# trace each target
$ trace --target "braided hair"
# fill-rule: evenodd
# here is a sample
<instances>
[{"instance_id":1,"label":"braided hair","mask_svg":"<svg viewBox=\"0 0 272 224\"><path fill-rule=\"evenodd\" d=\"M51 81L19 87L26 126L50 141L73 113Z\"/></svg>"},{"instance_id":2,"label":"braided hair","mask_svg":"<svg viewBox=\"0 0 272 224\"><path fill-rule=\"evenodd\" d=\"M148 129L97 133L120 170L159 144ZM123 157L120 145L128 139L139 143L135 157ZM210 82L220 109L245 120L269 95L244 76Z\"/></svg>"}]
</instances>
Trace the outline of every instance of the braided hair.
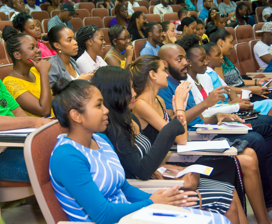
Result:
<instances>
[{"instance_id":1,"label":"braided hair","mask_svg":"<svg viewBox=\"0 0 272 224\"><path fill-rule=\"evenodd\" d=\"M28 34L23 33L19 33L12 27L8 25L7 24L3 30L2 36L3 38L6 43L6 47L8 55L9 55L12 60L12 61L15 66L16 60L14 56L13 53L17 51L20 51L21 45L21 38L25 36L28 36Z\"/></svg>"},{"instance_id":2,"label":"braided hair","mask_svg":"<svg viewBox=\"0 0 272 224\"><path fill-rule=\"evenodd\" d=\"M76 34L76 40L78 44L78 53L75 59L79 58L84 52L87 48L86 46L86 42L91 38L93 38L93 37L96 32L97 31L101 29L99 27L92 24L87 26L86 26L79 29Z\"/></svg>"}]
</instances>

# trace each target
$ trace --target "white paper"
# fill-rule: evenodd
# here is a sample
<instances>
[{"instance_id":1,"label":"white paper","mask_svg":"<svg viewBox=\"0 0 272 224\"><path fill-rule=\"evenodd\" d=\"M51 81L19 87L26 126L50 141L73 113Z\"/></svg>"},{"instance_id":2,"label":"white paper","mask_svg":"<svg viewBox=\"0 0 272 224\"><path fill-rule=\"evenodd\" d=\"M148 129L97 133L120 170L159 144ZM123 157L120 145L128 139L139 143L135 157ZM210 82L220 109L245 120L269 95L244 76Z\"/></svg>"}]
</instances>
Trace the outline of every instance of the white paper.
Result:
<instances>
[{"instance_id":1,"label":"white paper","mask_svg":"<svg viewBox=\"0 0 272 224\"><path fill-rule=\"evenodd\" d=\"M230 147L230 146L227 140L219 140L217 141L197 141L187 142L187 144L185 145L177 145L177 152L179 153L193 151L197 151L201 150L201 151L213 149L229 149Z\"/></svg>"},{"instance_id":2,"label":"white paper","mask_svg":"<svg viewBox=\"0 0 272 224\"><path fill-rule=\"evenodd\" d=\"M172 177L173 178L178 178L183 176L188 173L197 173L205 175L210 176L211 172L213 171L213 167L211 167L203 165L199 165L195 164L196 165L191 165L186 168L183 170L177 173L177 175ZM156 170L161 173L163 175L167 168L166 168L162 166ZM171 177L167 175L167 177Z\"/></svg>"},{"instance_id":3,"label":"white paper","mask_svg":"<svg viewBox=\"0 0 272 224\"><path fill-rule=\"evenodd\" d=\"M235 130L239 129L239 130L243 129L248 130L252 130L252 128L250 128L247 126L241 123L235 122L222 122L222 124L221 125L211 124L197 124L192 127L201 128L216 128L220 129Z\"/></svg>"},{"instance_id":4,"label":"white paper","mask_svg":"<svg viewBox=\"0 0 272 224\"><path fill-rule=\"evenodd\" d=\"M138 220L150 221L159 223L170 224L168 223L175 224L208 224L212 219L211 217L203 215L199 215L191 213L188 213L176 211L161 209L146 208L142 208L133 215L132 218ZM173 217L157 216L151 215L154 213L175 214L181 215L179 216L181 217Z\"/></svg>"},{"instance_id":5,"label":"white paper","mask_svg":"<svg viewBox=\"0 0 272 224\"><path fill-rule=\"evenodd\" d=\"M31 133L35 131L37 129L35 128L26 128L22 129L17 129L5 131L0 131L0 134L20 134Z\"/></svg>"},{"instance_id":6,"label":"white paper","mask_svg":"<svg viewBox=\"0 0 272 224\"><path fill-rule=\"evenodd\" d=\"M178 173L177 176L178 178L188 173L194 172L192 173L197 173L205 175L210 176L210 175L214 168L202 165L192 165L188 167Z\"/></svg>"}]
</instances>

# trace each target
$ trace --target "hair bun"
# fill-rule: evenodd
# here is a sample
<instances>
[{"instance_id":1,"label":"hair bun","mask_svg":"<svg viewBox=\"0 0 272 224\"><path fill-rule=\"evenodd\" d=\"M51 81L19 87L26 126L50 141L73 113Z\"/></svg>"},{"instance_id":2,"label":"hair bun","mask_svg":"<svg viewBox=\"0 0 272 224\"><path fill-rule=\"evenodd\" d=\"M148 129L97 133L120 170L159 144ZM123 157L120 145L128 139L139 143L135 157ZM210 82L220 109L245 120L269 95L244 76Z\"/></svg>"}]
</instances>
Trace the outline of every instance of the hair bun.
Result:
<instances>
[{"instance_id":1,"label":"hair bun","mask_svg":"<svg viewBox=\"0 0 272 224\"><path fill-rule=\"evenodd\" d=\"M54 83L53 87L52 85L53 96L55 96L61 93L61 92L67 88L71 81L68 81L68 80L64 78L60 78L56 83Z\"/></svg>"},{"instance_id":2,"label":"hair bun","mask_svg":"<svg viewBox=\"0 0 272 224\"><path fill-rule=\"evenodd\" d=\"M2 35L3 38L5 42L13 36L19 33L11 26L10 25L6 25L3 30Z\"/></svg>"}]
</instances>

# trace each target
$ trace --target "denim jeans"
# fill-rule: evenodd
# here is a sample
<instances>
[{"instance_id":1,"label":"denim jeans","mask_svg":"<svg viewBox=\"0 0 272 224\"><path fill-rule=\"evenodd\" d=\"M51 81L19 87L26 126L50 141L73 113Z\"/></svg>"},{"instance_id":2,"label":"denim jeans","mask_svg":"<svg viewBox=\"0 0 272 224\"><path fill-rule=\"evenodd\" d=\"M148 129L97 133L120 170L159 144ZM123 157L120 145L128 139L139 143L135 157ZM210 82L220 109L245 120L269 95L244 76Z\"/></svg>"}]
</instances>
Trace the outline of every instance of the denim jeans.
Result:
<instances>
[{"instance_id":1,"label":"denim jeans","mask_svg":"<svg viewBox=\"0 0 272 224\"><path fill-rule=\"evenodd\" d=\"M0 154L0 180L9 181L26 182L30 182L25 162L24 157L23 148L13 148L9 147L11 148L7 148L4 152Z\"/></svg>"},{"instance_id":2,"label":"denim jeans","mask_svg":"<svg viewBox=\"0 0 272 224\"><path fill-rule=\"evenodd\" d=\"M257 155L259 163L259 167L262 183L264 194L266 205L268 207L272 207L272 192L271 188L272 178L272 117L265 115L259 115L258 119L247 120L246 122L251 124L254 129L247 134L239 135L234 134L232 135L219 135L216 137L227 137L231 142L235 139L240 139L249 141L249 147L254 149Z\"/></svg>"}]
</instances>

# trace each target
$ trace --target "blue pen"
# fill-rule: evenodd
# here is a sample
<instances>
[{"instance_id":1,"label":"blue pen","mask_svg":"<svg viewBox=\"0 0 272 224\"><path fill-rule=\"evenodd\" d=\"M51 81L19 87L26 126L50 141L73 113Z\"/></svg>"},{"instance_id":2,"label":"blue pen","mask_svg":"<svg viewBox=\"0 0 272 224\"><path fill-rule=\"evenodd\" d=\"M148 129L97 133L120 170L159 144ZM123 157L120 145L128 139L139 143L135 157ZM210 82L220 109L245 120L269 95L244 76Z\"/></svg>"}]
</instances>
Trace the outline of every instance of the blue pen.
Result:
<instances>
[{"instance_id":1,"label":"blue pen","mask_svg":"<svg viewBox=\"0 0 272 224\"><path fill-rule=\"evenodd\" d=\"M174 214L158 213L153 213L153 216L158 216L173 217L185 218L188 216L184 215Z\"/></svg>"},{"instance_id":2,"label":"blue pen","mask_svg":"<svg viewBox=\"0 0 272 224\"><path fill-rule=\"evenodd\" d=\"M121 54L121 55L125 53L127 51L125 50L119 53Z\"/></svg>"}]
</instances>

